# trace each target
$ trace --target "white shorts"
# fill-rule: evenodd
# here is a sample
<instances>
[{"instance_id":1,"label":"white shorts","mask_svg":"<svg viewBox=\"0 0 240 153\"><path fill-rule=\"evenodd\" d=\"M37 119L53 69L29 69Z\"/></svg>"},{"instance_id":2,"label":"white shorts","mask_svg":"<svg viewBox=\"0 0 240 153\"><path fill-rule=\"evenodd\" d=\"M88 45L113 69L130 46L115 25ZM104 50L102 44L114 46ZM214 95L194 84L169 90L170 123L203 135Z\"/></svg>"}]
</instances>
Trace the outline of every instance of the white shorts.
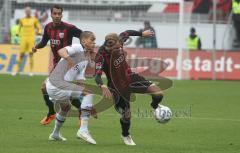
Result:
<instances>
[{"instance_id":1,"label":"white shorts","mask_svg":"<svg viewBox=\"0 0 240 153\"><path fill-rule=\"evenodd\" d=\"M71 99L70 98L70 97L77 98L79 98L81 96L82 92L83 91L79 91L63 90L58 88L51 84L51 83L48 78L46 81L46 86L47 92L49 96L50 100L54 101L52 102L58 101L62 101Z\"/></svg>"}]
</instances>

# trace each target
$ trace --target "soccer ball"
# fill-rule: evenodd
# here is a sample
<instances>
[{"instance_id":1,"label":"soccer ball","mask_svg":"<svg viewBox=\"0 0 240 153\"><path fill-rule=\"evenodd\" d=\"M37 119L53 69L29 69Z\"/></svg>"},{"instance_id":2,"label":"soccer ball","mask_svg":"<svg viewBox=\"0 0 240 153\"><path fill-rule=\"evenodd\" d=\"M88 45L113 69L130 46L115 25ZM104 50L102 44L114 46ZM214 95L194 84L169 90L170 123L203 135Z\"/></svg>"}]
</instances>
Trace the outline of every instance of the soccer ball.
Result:
<instances>
[{"instance_id":1,"label":"soccer ball","mask_svg":"<svg viewBox=\"0 0 240 153\"><path fill-rule=\"evenodd\" d=\"M166 123L170 120L172 116L172 112L170 108L166 106L160 105L159 105L157 109L155 109L154 115L156 120L160 123Z\"/></svg>"}]
</instances>

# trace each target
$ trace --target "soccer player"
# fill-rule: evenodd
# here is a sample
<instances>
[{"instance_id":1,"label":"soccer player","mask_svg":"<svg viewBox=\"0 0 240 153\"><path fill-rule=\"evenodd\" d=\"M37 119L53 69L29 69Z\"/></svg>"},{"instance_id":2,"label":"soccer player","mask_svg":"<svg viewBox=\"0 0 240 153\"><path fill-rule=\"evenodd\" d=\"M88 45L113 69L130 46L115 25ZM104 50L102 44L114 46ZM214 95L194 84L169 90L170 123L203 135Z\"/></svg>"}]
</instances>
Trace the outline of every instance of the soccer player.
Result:
<instances>
[{"instance_id":1,"label":"soccer player","mask_svg":"<svg viewBox=\"0 0 240 153\"><path fill-rule=\"evenodd\" d=\"M60 109L56 116L55 125L53 132L49 135L49 140L56 140L65 141L66 139L60 135L60 129L66 119L66 116L71 107L70 98L79 98L83 96L81 107L81 125L77 133L77 137L82 139L92 144L96 144L96 142L89 133L88 128L88 122L93 105L92 101L93 99L93 95L91 91L78 84L80 83L77 81L84 76L87 65L89 61L94 60L95 55L94 51L95 41L95 37L93 33L89 31L85 31L80 35L80 40L81 44L75 44L61 49L57 52L62 58L51 73L49 77L46 82L46 88L48 93L50 97L54 103L59 103Z\"/></svg>"},{"instance_id":2,"label":"soccer player","mask_svg":"<svg viewBox=\"0 0 240 153\"><path fill-rule=\"evenodd\" d=\"M34 54L37 50L46 46L48 41L50 40L50 44L52 52L54 56L53 61L54 68L60 59L60 57L57 52L60 49L67 46L71 45L73 37L79 38L82 32L83 31L79 29L75 26L62 21L61 19L62 19L63 8L57 5L56 5L51 8L51 12L52 22L49 23L45 26L43 36L41 41L42 42L38 43L32 50ZM46 104L49 110L48 111L47 116L43 118L40 122L42 125L46 125L50 123L55 117L55 112L53 103L49 99L48 93L46 92L46 88L45 81L42 85L41 90ZM80 102L78 99L73 99L72 103L78 110L80 107Z\"/></svg>"},{"instance_id":3,"label":"soccer player","mask_svg":"<svg viewBox=\"0 0 240 153\"><path fill-rule=\"evenodd\" d=\"M26 17L20 19L18 34L16 35L21 36L20 47L20 57L18 63L18 68L17 73L13 73L13 75L15 75L21 71L21 67L23 59L25 55L25 54L29 54L30 62L30 71L29 75L31 76L34 74L32 73L33 67L33 53L31 52L33 47L34 47L35 41L35 36L36 32L39 36L40 35L42 31L38 20L37 18L31 16L31 9L30 7L26 7L25 10Z\"/></svg>"},{"instance_id":4,"label":"soccer player","mask_svg":"<svg viewBox=\"0 0 240 153\"><path fill-rule=\"evenodd\" d=\"M149 93L152 97L151 107L154 109L158 108L158 105L161 101L163 97L162 91L153 83L147 80L143 77L137 74L132 72L130 67L127 63L125 57L126 53L123 49L123 43L131 36L136 36L149 37L155 34L151 31L147 30L147 31L140 32L132 30L127 30L119 35L119 36L115 33L111 33L106 36L104 44L99 48L95 61L96 63L95 81L98 84L102 91L104 96L109 98L113 97L115 108L121 115L120 122L122 130L122 136L121 136L123 140L126 145L136 145L132 139L129 131L131 122L130 121L131 117L130 104L129 102L131 93ZM101 77L103 71L106 75L108 82L107 86L103 84ZM108 89L112 89L111 91ZM114 90L114 92L110 93Z\"/></svg>"},{"instance_id":5,"label":"soccer player","mask_svg":"<svg viewBox=\"0 0 240 153\"><path fill-rule=\"evenodd\" d=\"M66 116L71 107L70 98L79 98L83 96L81 107L81 125L77 133L77 137L82 139L92 144L96 144L96 142L89 133L88 128L88 122L93 106L92 99L93 101L93 95L91 91L85 88L79 84L78 80L84 78L86 68L89 61L94 60L95 55L94 51L95 43L95 36L92 32L88 31L84 31L80 37L81 44L75 44L58 50L58 53L62 58L51 73L49 77L46 82L46 88L48 93L50 97L55 103L59 103L60 109L56 117L55 126L53 132L49 135L49 140L56 140L65 141L67 138L62 137L60 133L60 129L66 119Z\"/></svg>"}]
</instances>

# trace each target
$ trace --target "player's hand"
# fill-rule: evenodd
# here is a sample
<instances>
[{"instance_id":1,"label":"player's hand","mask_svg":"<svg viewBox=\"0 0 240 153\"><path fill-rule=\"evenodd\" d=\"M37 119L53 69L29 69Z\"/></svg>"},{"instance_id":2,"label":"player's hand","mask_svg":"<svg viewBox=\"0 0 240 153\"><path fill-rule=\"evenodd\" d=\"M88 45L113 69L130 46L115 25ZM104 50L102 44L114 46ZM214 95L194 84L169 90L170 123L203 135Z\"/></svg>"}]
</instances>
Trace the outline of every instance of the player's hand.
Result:
<instances>
[{"instance_id":1,"label":"player's hand","mask_svg":"<svg viewBox=\"0 0 240 153\"><path fill-rule=\"evenodd\" d=\"M154 34L154 32L150 30L146 30L142 32L142 37L152 37Z\"/></svg>"},{"instance_id":2,"label":"player's hand","mask_svg":"<svg viewBox=\"0 0 240 153\"><path fill-rule=\"evenodd\" d=\"M37 50L34 46L32 49L32 53L36 53L37 51Z\"/></svg>"},{"instance_id":3,"label":"player's hand","mask_svg":"<svg viewBox=\"0 0 240 153\"><path fill-rule=\"evenodd\" d=\"M112 97L112 95L110 91L106 85L101 85L100 87L102 91L104 97L108 98L109 99L113 98Z\"/></svg>"}]
</instances>

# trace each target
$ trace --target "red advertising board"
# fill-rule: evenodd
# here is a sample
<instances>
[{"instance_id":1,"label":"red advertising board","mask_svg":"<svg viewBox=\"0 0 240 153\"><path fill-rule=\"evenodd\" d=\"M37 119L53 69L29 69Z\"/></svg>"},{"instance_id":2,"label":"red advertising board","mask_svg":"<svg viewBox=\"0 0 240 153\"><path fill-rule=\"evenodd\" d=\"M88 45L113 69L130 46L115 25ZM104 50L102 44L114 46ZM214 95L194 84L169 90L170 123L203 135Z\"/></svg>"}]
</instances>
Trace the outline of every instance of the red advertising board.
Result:
<instances>
[{"instance_id":1,"label":"red advertising board","mask_svg":"<svg viewBox=\"0 0 240 153\"><path fill-rule=\"evenodd\" d=\"M216 52L215 61L213 61L213 55L211 51L194 51L190 52L183 52L182 66L182 70L183 78L198 79L211 79L214 73L215 68L216 79L217 79L240 80L240 52L224 52L218 51ZM159 59L164 61L168 65L167 69L162 72L160 76L173 77L177 77L177 57L178 53L177 50L153 49L139 49L129 48L125 50L128 52L128 58L132 59L133 58L146 58ZM149 65L148 69L154 68L154 65Z\"/></svg>"}]
</instances>

